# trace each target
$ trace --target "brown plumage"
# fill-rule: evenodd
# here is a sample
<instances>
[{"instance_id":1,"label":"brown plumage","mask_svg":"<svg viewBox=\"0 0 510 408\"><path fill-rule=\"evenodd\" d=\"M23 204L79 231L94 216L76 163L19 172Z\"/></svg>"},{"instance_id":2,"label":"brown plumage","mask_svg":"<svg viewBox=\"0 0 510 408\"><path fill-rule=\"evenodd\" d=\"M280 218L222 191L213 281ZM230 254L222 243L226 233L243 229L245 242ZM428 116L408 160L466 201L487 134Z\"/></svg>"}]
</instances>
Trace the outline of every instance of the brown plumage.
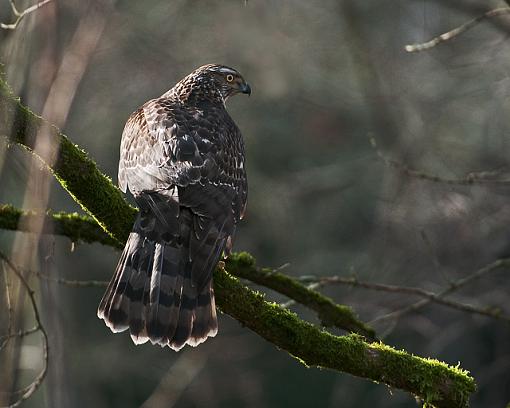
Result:
<instances>
[{"instance_id":1,"label":"brown plumage","mask_svg":"<svg viewBox=\"0 0 510 408\"><path fill-rule=\"evenodd\" d=\"M225 109L225 100L237 93L251 93L250 87L236 70L222 65L206 65L194 71L159 98L148 101L130 116L123 131L119 167L119 186L125 193L128 188L135 198L140 211L112 279L98 309L98 315L113 332L129 330L133 341L138 344L148 341L179 350L186 344L196 346L217 333L217 321L212 284L212 273L223 252L229 253L236 225L243 215L247 198L247 186L243 140L240 131Z\"/></svg>"}]
</instances>

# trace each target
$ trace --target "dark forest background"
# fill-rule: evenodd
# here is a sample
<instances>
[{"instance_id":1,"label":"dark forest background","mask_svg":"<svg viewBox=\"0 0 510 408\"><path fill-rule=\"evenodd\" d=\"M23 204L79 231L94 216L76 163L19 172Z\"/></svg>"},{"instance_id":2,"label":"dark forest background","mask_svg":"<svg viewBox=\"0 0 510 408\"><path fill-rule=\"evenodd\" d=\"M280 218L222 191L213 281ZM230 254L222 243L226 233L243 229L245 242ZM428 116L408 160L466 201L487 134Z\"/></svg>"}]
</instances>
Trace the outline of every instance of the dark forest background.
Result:
<instances>
[{"instance_id":1,"label":"dark forest background","mask_svg":"<svg viewBox=\"0 0 510 408\"><path fill-rule=\"evenodd\" d=\"M247 214L237 233L234 249L252 252L260 265L274 267L289 263L284 272L291 275L354 276L363 281L419 287L436 293L496 259L510 255L510 183L483 182L487 179L506 180L510 174L510 16L490 19L455 39L418 54L405 52L405 44L426 41L504 3L500 1L323 0L133 1L54 1L23 19L15 30L0 30L0 57L8 82L27 105L61 127L65 133L95 159L102 170L116 180L120 138L127 116L146 100L161 95L186 74L204 63L221 63L237 68L252 86L251 98L235 97L227 105L245 138L250 189ZM305 367L227 316L220 316L220 334L196 349L187 348L178 353L152 345L134 346L127 334L113 335L95 315L104 288L75 288L36 279L36 288L49 334L52 357L48 379L25 407L350 407L412 407L417 404L406 394L343 374ZM481 407L502 407L510 401L510 330L507 322L434 304L396 318L380 318L420 299L400 293L387 293L330 284L320 289L339 303L352 306L364 321L371 322L387 343L421 356L430 356L470 370L479 385L471 404ZM120 253L99 244L73 246L66 237L46 238L33 265L40 265L41 257L53 276L84 280L109 280ZM31 173L32 160L26 152L0 144L0 202L27 208L27 197L38 192ZM510 313L508 270L498 270L452 294L451 300ZM16 384L24 385L41 366L38 339L27 337L20 346ZM24 246L30 235L0 230L0 248L14 256L31 257ZM50 181L47 207L56 210L81 211L55 180ZM485 180L471 184L436 182L403 171L404 166L444 179L463 180L471 173ZM0 1L0 22L13 20L8 0ZM314 316L298 306L292 309L316 323ZM397 161L402 167L385 164L379 154ZM267 297L283 303L287 299L270 291ZM17 1L19 10L33 3Z\"/></svg>"}]
</instances>

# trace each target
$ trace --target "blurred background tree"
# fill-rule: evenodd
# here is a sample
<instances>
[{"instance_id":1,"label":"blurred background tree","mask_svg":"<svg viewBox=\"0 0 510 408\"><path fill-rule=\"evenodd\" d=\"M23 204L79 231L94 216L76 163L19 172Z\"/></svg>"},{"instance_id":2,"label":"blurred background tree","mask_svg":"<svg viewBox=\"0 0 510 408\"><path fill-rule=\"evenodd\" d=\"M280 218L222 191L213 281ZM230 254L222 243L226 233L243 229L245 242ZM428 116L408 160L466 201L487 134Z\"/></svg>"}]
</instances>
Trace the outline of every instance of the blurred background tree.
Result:
<instances>
[{"instance_id":1,"label":"blurred background tree","mask_svg":"<svg viewBox=\"0 0 510 408\"><path fill-rule=\"evenodd\" d=\"M161 95L188 72L205 63L223 63L237 68L254 88L251 99L238 99L228 107L245 136L250 187L248 213L238 231L234 248L255 254L260 264L276 267L290 262L285 272L295 277L307 275L354 277L362 281L417 287L436 293L499 258L510 255L509 205L510 101L508 17L489 19L461 36L423 53L407 54L404 45L427 40L503 3L499 1L279 1L138 1L72 0L64 2L53 1L24 18L15 30L0 30L0 61L15 94L87 150L105 172L116 179L120 135L128 115L147 99ZM340 406L415 407L409 396L347 376L321 370L307 370L231 319L220 316L220 334L197 349L186 348L179 353L150 346L135 347L127 335L113 336L94 315L103 289L69 287L40 280L41 310L46 323L53 360L43 390L25 403L26 407L129 407ZM507 322L434 304L398 316L386 314L403 310L420 299L407 294L381 292L330 284L321 289L338 302L353 306L363 320L370 321L388 344L455 364L458 360L476 378L479 389L472 399L473 406L503 406L510 401L510 330ZM69 279L110 279L119 253L98 244L70 247L69 240L0 230L0 248L24 266ZM22 150L0 145L0 201L29 209L80 210L63 189ZM499 270L452 294L452 300L509 314L507 270ZM12 357L0 377L21 384L41 367L38 340L27 338L12 344ZM0 22L11 22L15 18L6 0L0 8ZM406 166L443 179L437 183L405 171ZM444 183L446 179L463 181L473 172L476 183ZM313 321L314 316L297 305L294 310ZM396 167L384 162L377 152L397 161ZM34 3L17 1L19 11ZM274 300L285 302L286 298L272 293ZM7 327L6 316L1 316L0 325ZM377 140L377 150L370 143L370 138Z\"/></svg>"}]
</instances>

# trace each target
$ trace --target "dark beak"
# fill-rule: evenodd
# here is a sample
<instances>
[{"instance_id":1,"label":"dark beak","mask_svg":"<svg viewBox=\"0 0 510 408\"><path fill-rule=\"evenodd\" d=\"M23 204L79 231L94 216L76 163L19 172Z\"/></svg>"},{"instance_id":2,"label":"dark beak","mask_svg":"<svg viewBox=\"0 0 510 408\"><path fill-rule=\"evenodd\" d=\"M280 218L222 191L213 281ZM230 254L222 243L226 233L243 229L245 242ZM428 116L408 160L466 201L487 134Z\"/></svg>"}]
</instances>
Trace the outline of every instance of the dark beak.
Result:
<instances>
[{"instance_id":1,"label":"dark beak","mask_svg":"<svg viewBox=\"0 0 510 408\"><path fill-rule=\"evenodd\" d=\"M246 94L251 95L251 88L249 84L247 83L243 83L240 88L240 92Z\"/></svg>"}]
</instances>

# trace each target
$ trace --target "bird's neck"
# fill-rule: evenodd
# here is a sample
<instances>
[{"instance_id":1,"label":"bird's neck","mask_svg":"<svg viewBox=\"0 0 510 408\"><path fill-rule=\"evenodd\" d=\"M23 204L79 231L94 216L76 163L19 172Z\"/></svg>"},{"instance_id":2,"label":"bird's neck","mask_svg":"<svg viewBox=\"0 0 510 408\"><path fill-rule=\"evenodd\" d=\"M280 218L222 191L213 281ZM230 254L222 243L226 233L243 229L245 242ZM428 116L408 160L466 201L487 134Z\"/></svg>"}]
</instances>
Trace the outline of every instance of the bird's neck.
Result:
<instances>
[{"instance_id":1,"label":"bird's neck","mask_svg":"<svg viewBox=\"0 0 510 408\"><path fill-rule=\"evenodd\" d=\"M171 97L176 99L185 104L199 106L199 105L210 104L225 106L226 99L218 88L211 82L200 82L191 80L185 78L174 86L173 88L163 95L163 97Z\"/></svg>"}]
</instances>

